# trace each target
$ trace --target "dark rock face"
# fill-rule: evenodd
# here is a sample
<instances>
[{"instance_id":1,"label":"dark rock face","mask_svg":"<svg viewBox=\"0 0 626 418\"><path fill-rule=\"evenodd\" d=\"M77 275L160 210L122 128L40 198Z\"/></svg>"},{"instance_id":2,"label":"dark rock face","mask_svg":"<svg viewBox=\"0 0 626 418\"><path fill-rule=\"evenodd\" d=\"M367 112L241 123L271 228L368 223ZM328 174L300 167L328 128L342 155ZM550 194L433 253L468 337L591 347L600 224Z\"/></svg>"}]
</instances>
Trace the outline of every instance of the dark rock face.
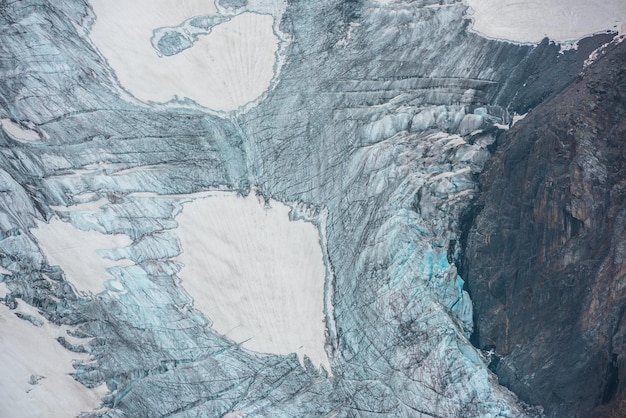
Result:
<instances>
[{"instance_id":1,"label":"dark rock face","mask_svg":"<svg viewBox=\"0 0 626 418\"><path fill-rule=\"evenodd\" d=\"M611 47L602 58L585 70L574 83L553 99L539 106L500 139L501 144L481 176L482 193L475 206L462 260L461 275L466 278L475 309L474 343L481 348L495 350L496 356L491 365L502 383L528 402L543 405L549 416L625 416L619 410L626 380L626 326L624 322L626 258L626 43Z\"/></svg>"}]
</instances>

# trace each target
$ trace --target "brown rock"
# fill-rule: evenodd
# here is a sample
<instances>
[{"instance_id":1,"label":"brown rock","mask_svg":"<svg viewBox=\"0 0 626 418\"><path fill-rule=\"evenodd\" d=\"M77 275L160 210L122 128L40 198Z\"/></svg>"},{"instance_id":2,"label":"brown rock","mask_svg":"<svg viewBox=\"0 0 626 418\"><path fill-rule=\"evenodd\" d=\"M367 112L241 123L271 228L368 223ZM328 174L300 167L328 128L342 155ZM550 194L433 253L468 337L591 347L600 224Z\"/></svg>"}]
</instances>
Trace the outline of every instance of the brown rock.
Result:
<instances>
[{"instance_id":1,"label":"brown rock","mask_svg":"<svg viewBox=\"0 0 626 418\"><path fill-rule=\"evenodd\" d=\"M626 42L609 48L608 52L559 95L534 109L505 135L481 177L482 194L476 203L461 263L461 274L466 279L475 307L475 344L481 348L494 349L500 360L491 364L501 382L529 403L543 405L549 416L614 416L626 402L626 195L626 74L623 70L626 57Z\"/></svg>"}]
</instances>

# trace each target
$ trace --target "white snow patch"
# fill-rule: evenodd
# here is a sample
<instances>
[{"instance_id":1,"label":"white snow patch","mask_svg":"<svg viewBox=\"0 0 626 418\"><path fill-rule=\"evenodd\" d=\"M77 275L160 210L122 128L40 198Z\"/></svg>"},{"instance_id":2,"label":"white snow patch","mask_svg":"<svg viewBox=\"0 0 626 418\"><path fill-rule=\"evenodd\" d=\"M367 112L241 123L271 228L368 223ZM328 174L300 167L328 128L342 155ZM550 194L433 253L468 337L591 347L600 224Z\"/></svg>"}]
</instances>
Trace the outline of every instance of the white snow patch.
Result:
<instances>
[{"instance_id":1,"label":"white snow patch","mask_svg":"<svg viewBox=\"0 0 626 418\"><path fill-rule=\"evenodd\" d=\"M522 120L527 116L528 112L524 114L515 114L512 121L511 126L513 126L518 122Z\"/></svg>"},{"instance_id":2,"label":"white snow patch","mask_svg":"<svg viewBox=\"0 0 626 418\"><path fill-rule=\"evenodd\" d=\"M295 353L302 359L306 354L317 367L322 366L330 372L329 360L325 351L324 294L325 268L318 229L312 224L301 220L289 221L289 207L271 199L269 208L252 193L245 199L232 193L216 193L211 197L199 198L184 204L182 213L176 218L179 224L177 232L183 252L177 259L185 265L181 271L182 285L194 300L195 307L212 319L215 330L252 351L284 355Z\"/></svg>"},{"instance_id":3,"label":"white snow patch","mask_svg":"<svg viewBox=\"0 0 626 418\"><path fill-rule=\"evenodd\" d=\"M508 130L518 122L522 120L527 116L528 112L526 113L521 115L516 113L513 117L511 123L507 124L494 123L493 126L503 130Z\"/></svg>"},{"instance_id":4,"label":"white snow patch","mask_svg":"<svg viewBox=\"0 0 626 418\"><path fill-rule=\"evenodd\" d=\"M617 44L621 43L624 39L625 35L620 36L616 37L610 42L605 43L590 53L589 57L585 60L583 64L583 68L586 68L592 64L605 53L605 48L613 43Z\"/></svg>"},{"instance_id":5,"label":"white snow patch","mask_svg":"<svg viewBox=\"0 0 626 418\"><path fill-rule=\"evenodd\" d=\"M0 362L2 369L0 376L0 388L2 388L2 402L0 402L0 416L21 418L34 417L62 417L75 416L84 411L90 411L100 406L100 398L106 394L106 387L102 386L92 390L75 381L69 374L75 371L71 364L74 359L88 360L88 355L69 352L54 339L62 333L61 327L54 326L46 321L43 326L37 327L15 316L13 311L4 305L0 304ZM23 308L24 303L20 301L19 306ZM34 309L27 310L30 314Z\"/></svg>"},{"instance_id":6,"label":"white snow patch","mask_svg":"<svg viewBox=\"0 0 626 418\"><path fill-rule=\"evenodd\" d=\"M95 231L83 231L76 228L69 223L64 222L54 217L48 224L37 220L37 228L30 230L37 239L50 264L60 266L66 274L66 278L80 291L89 292L96 294L104 290L103 283L112 278L106 271L107 268L115 266L127 266L135 264L128 260L109 260L98 254L99 250L115 249L131 245L132 241L127 235L119 234L106 235Z\"/></svg>"},{"instance_id":7,"label":"white snow patch","mask_svg":"<svg viewBox=\"0 0 626 418\"><path fill-rule=\"evenodd\" d=\"M509 130L510 126L506 124L494 123L493 125L498 128L504 130Z\"/></svg>"},{"instance_id":8,"label":"white snow patch","mask_svg":"<svg viewBox=\"0 0 626 418\"><path fill-rule=\"evenodd\" d=\"M6 283L2 282L0 282L0 298L2 298L6 297L6 295L10 293L10 291L7 286Z\"/></svg>"},{"instance_id":9,"label":"white snow patch","mask_svg":"<svg viewBox=\"0 0 626 418\"><path fill-rule=\"evenodd\" d=\"M451 139L445 145L446 148L451 147L456 147L461 145L465 145L467 142L461 137L457 135L451 135L445 140Z\"/></svg>"},{"instance_id":10,"label":"white snow patch","mask_svg":"<svg viewBox=\"0 0 626 418\"><path fill-rule=\"evenodd\" d=\"M0 123L2 127L6 134L13 139L20 142L25 143L37 143L41 141L41 136L37 131L23 127L17 123L9 119L5 118L1 118Z\"/></svg>"},{"instance_id":11,"label":"white snow patch","mask_svg":"<svg viewBox=\"0 0 626 418\"><path fill-rule=\"evenodd\" d=\"M142 101L167 102L172 100L188 98L203 106L216 111L229 111L234 110L260 97L269 87L274 74L274 66L278 49L278 40L273 30L273 17L267 14L243 13L222 24L215 27L209 35L201 35L192 47L176 55L159 57L150 41L154 29L166 26L175 26L194 16L213 15L217 12L213 2L206 0L89 0L97 18L89 36L114 70L120 83L132 94Z\"/></svg>"},{"instance_id":12,"label":"white snow patch","mask_svg":"<svg viewBox=\"0 0 626 418\"><path fill-rule=\"evenodd\" d=\"M465 0L470 8L468 15L473 21L472 29L476 32L487 37L515 42L536 44L546 37L553 41L573 47L573 42L590 35L609 30L622 34L626 33L626 0L532 0L528 1L510 0Z\"/></svg>"}]
</instances>

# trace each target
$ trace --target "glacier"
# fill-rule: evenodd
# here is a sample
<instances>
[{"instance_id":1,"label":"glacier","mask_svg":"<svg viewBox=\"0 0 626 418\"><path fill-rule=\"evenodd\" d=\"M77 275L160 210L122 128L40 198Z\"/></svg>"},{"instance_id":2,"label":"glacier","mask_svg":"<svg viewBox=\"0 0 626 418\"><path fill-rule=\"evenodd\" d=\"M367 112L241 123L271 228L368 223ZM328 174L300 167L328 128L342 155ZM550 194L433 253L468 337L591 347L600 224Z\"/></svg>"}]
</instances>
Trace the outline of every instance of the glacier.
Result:
<instances>
[{"instance_id":1,"label":"glacier","mask_svg":"<svg viewBox=\"0 0 626 418\"><path fill-rule=\"evenodd\" d=\"M541 415L541 408L528 406L500 384L489 368L489 354L474 347L469 340L474 328L472 301L456 265L461 251L461 218L480 191L477 177L516 115L524 114L571 83L592 51L611 40L613 33L580 40L577 49L564 51L546 39L536 45L522 45L485 38L468 30L467 4L455 0L274 2L270 1L184 2L201 8L167 23L146 26L144 47L155 67L136 56L137 69L118 56L125 54L123 37L110 36L98 25L100 0L26 0L1 6L0 115L0 261L4 294L1 320L26 303L34 309L43 327L64 327L55 340L74 358L72 376L84 390L97 390L102 402L90 410L83 404L50 415L218 417L222 416L329 417L407 416L442 417L512 417ZM326 358L288 353L257 353L217 331L210 316L185 288L185 242L175 234L191 196L219 191L288 204L290 220L317 227L324 276L323 289L315 296L325 322L323 349ZM248 79L237 79L236 57L248 54L249 43L220 44L216 53L234 60L218 71L228 78L204 77L205 67L173 64L192 73L180 75L160 62L185 57L230 24L246 17L262 20L270 45L261 69L247 68ZM150 42L152 36L187 30L194 20L217 14L231 17L200 34L159 57ZM50 254L83 233L104 238L103 244L89 238L68 267ZM130 87L126 76L136 78L148 97ZM2 376L24 385L30 376ZM120 42L107 50L99 40ZM28 409L25 403L13 403L12 410ZM211 66L206 55L199 65ZM12 361L5 350L1 361Z\"/></svg>"},{"instance_id":2,"label":"glacier","mask_svg":"<svg viewBox=\"0 0 626 418\"><path fill-rule=\"evenodd\" d=\"M251 4L247 9L233 12L209 1L188 1L181 5L178 1L139 1L129 4L125 1L91 0L90 5L93 9L93 16L82 24L89 30L89 37L115 72L117 78L123 88L142 101L163 103L174 100L183 103L189 100L216 112L233 111L259 98L268 89L279 70L280 63L276 55L284 36L275 23L280 21L281 1L273 7Z\"/></svg>"}]
</instances>

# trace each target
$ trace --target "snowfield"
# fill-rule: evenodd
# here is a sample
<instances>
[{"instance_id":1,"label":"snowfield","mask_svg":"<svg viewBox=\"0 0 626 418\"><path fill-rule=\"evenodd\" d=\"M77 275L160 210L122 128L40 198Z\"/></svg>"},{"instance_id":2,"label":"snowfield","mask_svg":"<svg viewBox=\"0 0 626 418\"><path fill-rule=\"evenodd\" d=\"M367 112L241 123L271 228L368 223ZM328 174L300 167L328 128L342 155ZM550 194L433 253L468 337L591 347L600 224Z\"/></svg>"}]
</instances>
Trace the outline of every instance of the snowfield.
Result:
<instances>
[{"instance_id":1,"label":"snowfield","mask_svg":"<svg viewBox=\"0 0 626 418\"><path fill-rule=\"evenodd\" d=\"M517 0L465 0L470 8L467 15L473 20L472 29L476 32L490 38L505 40L520 43L539 43L545 37L558 43L571 43L590 35L605 31L613 31L622 34L626 33L626 3L622 0L560 0L526 1L522 2Z\"/></svg>"}]
</instances>

